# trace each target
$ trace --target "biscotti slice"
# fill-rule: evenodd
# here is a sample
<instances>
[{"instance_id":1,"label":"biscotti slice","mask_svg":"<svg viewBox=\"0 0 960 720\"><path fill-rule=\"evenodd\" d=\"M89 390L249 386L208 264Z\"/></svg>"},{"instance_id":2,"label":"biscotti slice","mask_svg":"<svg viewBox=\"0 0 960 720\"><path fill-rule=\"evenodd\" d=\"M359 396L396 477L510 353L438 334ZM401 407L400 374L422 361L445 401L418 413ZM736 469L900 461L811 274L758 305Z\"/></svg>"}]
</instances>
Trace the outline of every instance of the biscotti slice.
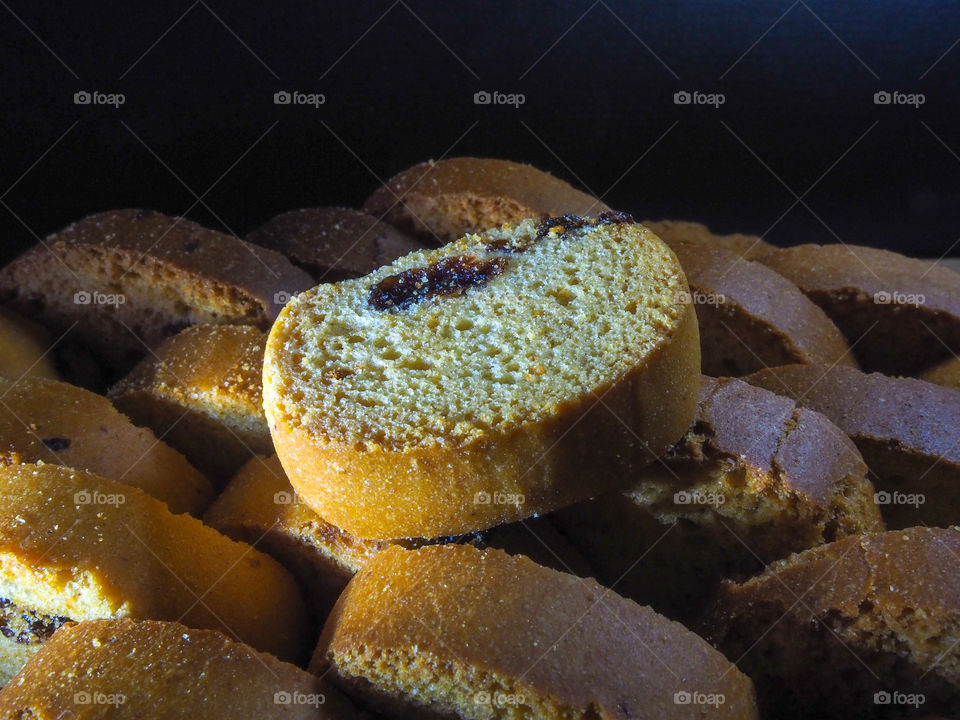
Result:
<instances>
[{"instance_id":1,"label":"biscotti slice","mask_svg":"<svg viewBox=\"0 0 960 720\"><path fill-rule=\"evenodd\" d=\"M468 236L435 251L413 253L361 279L319 286L295 298L282 312L269 335L264 370L264 406L279 457L298 495L326 520L356 536L378 539L458 535L533 516L623 485L629 474L675 442L688 427L695 407L700 363L695 314L688 301L686 280L672 252L649 231L619 212L590 218L531 219Z\"/></svg>"},{"instance_id":2,"label":"biscotti slice","mask_svg":"<svg viewBox=\"0 0 960 720\"><path fill-rule=\"evenodd\" d=\"M17 380L23 377L39 377L51 379L59 379L49 352L52 340L41 328L7 310L0 308L0 377Z\"/></svg>"},{"instance_id":3,"label":"biscotti slice","mask_svg":"<svg viewBox=\"0 0 960 720\"><path fill-rule=\"evenodd\" d=\"M791 365L767 369L743 378L748 382L795 399L798 403L825 415L851 437L867 463L884 519L889 527L898 528L924 524L946 526L960 523L960 447L957 430L960 425L960 392L915 379L889 377L878 373L866 374L852 368Z\"/></svg>"},{"instance_id":4,"label":"biscotti slice","mask_svg":"<svg viewBox=\"0 0 960 720\"><path fill-rule=\"evenodd\" d=\"M804 245L772 251L756 258L793 282L826 312L846 336L863 368L892 375L909 374L920 371L960 351L960 274L928 261L910 258L890 251L866 247L836 244L832 245Z\"/></svg>"},{"instance_id":5,"label":"biscotti slice","mask_svg":"<svg viewBox=\"0 0 960 720\"><path fill-rule=\"evenodd\" d=\"M676 243L689 243L709 247L717 247L731 251L749 260L776 248L758 236L737 233L725 235L714 234L706 225L697 222L673 220L650 221L646 220L642 222L672 248Z\"/></svg>"},{"instance_id":6,"label":"biscotti slice","mask_svg":"<svg viewBox=\"0 0 960 720\"><path fill-rule=\"evenodd\" d=\"M185 455L191 462L221 486L255 454L270 454L273 446L262 407L262 368L266 334L252 326L198 325L186 329L165 341L108 393L114 403L136 423L150 428Z\"/></svg>"},{"instance_id":7,"label":"biscotti slice","mask_svg":"<svg viewBox=\"0 0 960 720\"><path fill-rule=\"evenodd\" d=\"M115 720L154 718L193 720L200 718L314 719L353 719L361 716L341 694L317 677L215 631L191 629L175 622L110 619L65 624L0 693L0 716L7 718L111 718Z\"/></svg>"},{"instance_id":8,"label":"biscotti slice","mask_svg":"<svg viewBox=\"0 0 960 720\"><path fill-rule=\"evenodd\" d=\"M27 378L16 382L0 379L0 465L43 462L82 469L139 489L166 503L173 513L201 514L215 495L209 481L178 452L160 440L148 429L135 426L104 397L75 386L53 380Z\"/></svg>"},{"instance_id":9,"label":"biscotti slice","mask_svg":"<svg viewBox=\"0 0 960 720\"><path fill-rule=\"evenodd\" d=\"M920 379L933 383L957 390L960 390L960 358L952 357L947 360L931 368L920 375Z\"/></svg>"},{"instance_id":10,"label":"biscotti slice","mask_svg":"<svg viewBox=\"0 0 960 720\"><path fill-rule=\"evenodd\" d=\"M706 623L711 639L755 681L765 718L874 718L956 711L960 704L960 559L960 529L914 528L846 539L810 550L773 565L763 574L741 584L725 584L716 612Z\"/></svg>"},{"instance_id":11,"label":"biscotti slice","mask_svg":"<svg viewBox=\"0 0 960 720\"><path fill-rule=\"evenodd\" d=\"M546 172L525 164L490 158L458 157L420 163L394 176L370 196L364 204L363 210L396 226L431 244L451 242L466 234L537 216L555 216L564 214L596 215L609 209L604 203Z\"/></svg>"},{"instance_id":12,"label":"biscotti slice","mask_svg":"<svg viewBox=\"0 0 960 720\"><path fill-rule=\"evenodd\" d=\"M182 219L150 211L133 209L107 212L87 217L48 237L0 271L0 302L5 302L57 332L70 331L70 337L84 341L114 372L128 369L151 347L187 326L195 324L248 324L267 330L289 297L313 285L312 279L279 254Z\"/></svg>"},{"instance_id":13,"label":"biscotti slice","mask_svg":"<svg viewBox=\"0 0 960 720\"><path fill-rule=\"evenodd\" d=\"M590 581L538 566L527 558L467 546L441 545L410 551L392 547L377 555L352 579L326 624L310 666L361 703L396 718L526 718L532 719L656 718L757 718L752 683L715 650L689 630Z\"/></svg>"},{"instance_id":14,"label":"biscotti slice","mask_svg":"<svg viewBox=\"0 0 960 720\"><path fill-rule=\"evenodd\" d=\"M376 553L395 545L410 549L433 542L415 538L401 538L390 540L371 540L352 536L322 519L296 496L276 455L268 458L258 456L250 460L235 476L205 514L204 522L235 540L257 544L258 548L276 558L296 576L310 598L315 616L323 621L348 582ZM556 530L547 518L535 518L460 537L444 538L438 542L463 542L500 548L512 554L522 553L545 565L587 576L592 572L585 560Z\"/></svg>"},{"instance_id":15,"label":"biscotti slice","mask_svg":"<svg viewBox=\"0 0 960 720\"><path fill-rule=\"evenodd\" d=\"M722 578L751 575L769 563L797 551L852 535L884 529L871 484L866 478L866 466L852 441L824 417L786 398L735 379L703 378L696 417L690 429L662 460L641 471L632 489L599 497L553 514L551 518L597 570L600 579L620 593L677 619L691 619L705 606Z\"/></svg>"},{"instance_id":16,"label":"biscotti slice","mask_svg":"<svg viewBox=\"0 0 960 720\"><path fill-rule=\"evenodd\" d=\"M141 491L85 472L56 465L0 466L0 614L6 631L0 639L0 680L7 681L20 667L16 664L35 651L63 622L102 618L120 618L177 620L192 627L217 629L255 647L287 660L297 660L306 640L306 611L294 579L276 561L246 544L233 541L188 515L172 515L164 504Z\"/></svg>"},{"instance_id":17,"label":"biscotti slice","mask_svg":"<svg viewBox=\"0 0 960 720\"><path fill-rule=\"evenodd\" d=\"M401 230L366 213L348 208L324 207L303 209L280 214L246 236L248 241L281 253L310 274L316 282L330 282L364 275L414 250L423 249L423 245Z\"/></svg>"},{"instance_id":18,"label":"biscotti slice","mask_svg":"<svg viewBox=\"0 0 960 720\"><path fill-rule=\"evenodd\" d=\"M749 261L724 248L682 242L670 244L682 265L691 289L691 299L696 309L699 324L703 373L716 376L739 376L770 366L798 363L857 365L844 336L821 309L788 280L760 263Z\"/></svg>"}]
</instances>

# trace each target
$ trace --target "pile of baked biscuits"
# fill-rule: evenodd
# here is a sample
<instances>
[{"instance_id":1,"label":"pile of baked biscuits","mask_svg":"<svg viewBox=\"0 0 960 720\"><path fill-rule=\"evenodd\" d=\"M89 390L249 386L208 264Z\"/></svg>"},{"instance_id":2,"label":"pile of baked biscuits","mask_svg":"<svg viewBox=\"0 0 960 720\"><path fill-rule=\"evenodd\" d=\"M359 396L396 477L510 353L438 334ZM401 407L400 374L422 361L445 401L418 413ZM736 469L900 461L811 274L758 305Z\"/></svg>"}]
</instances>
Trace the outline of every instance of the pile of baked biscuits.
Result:
<instances>
[{"instance_id":1,"label":"pile of baked biscuits","mask_svg":"<svg viewBox=\"0 0 960 720\"><path fill-rule=\"evenodd\" d=\"M241 239L148 210L117 210L87 217L46 238L0 271L0 717L621 718L834 718L929 717L960 712L960 518L960 275L932 263L873 248L838 244L779 248L750 235L717 235L695 222L638 220L530 166L494 159L454 158L412 166L377 189L360 209L314 208L283 213Z\"/></svg>"}]
</instances>

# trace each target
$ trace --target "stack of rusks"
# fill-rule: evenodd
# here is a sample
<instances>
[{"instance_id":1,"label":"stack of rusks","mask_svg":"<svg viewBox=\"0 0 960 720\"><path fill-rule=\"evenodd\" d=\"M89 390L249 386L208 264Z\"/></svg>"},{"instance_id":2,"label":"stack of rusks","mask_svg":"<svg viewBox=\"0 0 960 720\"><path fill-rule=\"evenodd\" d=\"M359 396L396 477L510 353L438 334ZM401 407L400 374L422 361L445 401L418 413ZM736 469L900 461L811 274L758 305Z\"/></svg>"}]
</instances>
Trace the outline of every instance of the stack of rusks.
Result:
<instances>
[{"instance_id":1,"label":"stack of rusks","mask_svg":"<svg viewBox=\"0 0 960 720\"><path fill-rule=\"evenodd\" d=\"M530 166L495 159L455 158L412 166L377 189L360 209L310 208L280 214L241 239L154 211L129 209L91 215L50 236L0 269L0 718L393 718L534 719L946 717L960 708L960 495L960 274L885 250L836 244L779 248L751 235L719 235L692 221L641 221Z\"/></svg>"}]
</instances>

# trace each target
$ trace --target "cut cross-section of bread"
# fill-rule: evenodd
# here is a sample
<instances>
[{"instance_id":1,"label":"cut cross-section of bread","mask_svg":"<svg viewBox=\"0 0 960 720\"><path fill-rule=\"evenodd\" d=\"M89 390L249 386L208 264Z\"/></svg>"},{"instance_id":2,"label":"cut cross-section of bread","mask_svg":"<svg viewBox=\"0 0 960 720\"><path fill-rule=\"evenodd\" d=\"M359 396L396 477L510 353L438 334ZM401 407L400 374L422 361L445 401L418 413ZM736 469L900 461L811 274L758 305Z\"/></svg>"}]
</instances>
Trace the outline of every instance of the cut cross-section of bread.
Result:
<instances>
[{"instance_id":1,"label":"cut cross-section of bread","mask_svg":"<svg viewBox=\"0 0 960 720\"><path fill-rule=\"evenodd\" d=\"M362 717L339 692L313 675L212 630L195 630L175 622L110 619L67 624L59 630L0 693L0 716L7 718L88 718L192 720L199 718L256 718L260 720L349 720Z\"/></svg>"},{"instance_id":2,"label":"cut cross-section of bread","mask_svg":"<svg viewBox=\"0 0 960 720\"><path fill-rule=\"evenodd\" d=\"M126 369L161 340L192 324L250 324L266 330L290 296L313 285L312 279L283 256L181 218L173 218L152 211L131 209L107 212L87 217L48 237L0 271L0 299L59 333L70 331L70 338L83 340L114 372Z\"/></svg>"},{"instance_id":3,"label":"cut cross-section of bread","mask_svg":"<svg viewBox=\"0 0 960 720\"><path fill-rule=\"evenodd\" d=\"M838 244L834 245L804 245L774 250L756 258L793 282L826 312L846 336L864 369L894 375L918 372L960 351L960 274L931 262L907 257L894 252L874 248Z\"/></svg>"},{"instance_id":4,"label":"cut cross-section of bread","mask_svg":"<svg viewBox=\"0 0 960 720\"><path fill-rule=\"evenodd\" d=\"M364 275L414 250L423 249L423 245L398 228L363 212L347 208L326 207L303 209L280 214L246 236L248 241L284 254L295 264L309 272L317 282L330 282Z\"/></svg>"},{"instance_id":5,"label":"cut cross-section of bread","mask_svg":"<svg viewBox=\"0 0 960 720\"><path fill-rule=\"evenodd\" d=\"M726 583L716 610L704 625L709 637L756 682L764 717L785 719L915 717L955 712L960 702L960 529L915 528L850 538L809 550L773 565L761 575L740 584Z\"/></svg>"},{"instance_id":6,"label":"cut cross-section of bread","mask_svg":"<svg viewBox=\"0 0 960 720\"><path fill-rule=\"evenodd\" d=\"M820 308L787 279L760 263L749 261L724 248L681 242L671 245L682 265L691 289L691 299L696 309L699 322L703 373L716 376L739 376L771 366L795 363L807 363L857 365L842 333Z\"/></svg>"},{"instance_id":7,"label":"cut cross-section of bread","mask_svg":"<svg viewBox=\"0 0 960 720\"><path fill-rule=\"evenodd\" d=\"M218 629L253 646L288 660L300 659L306 625L306 610L294 579L276 561L248 545L232 541L191 516L171 514L164 504L135 489L92 474L59 466L39 464L0 467L0 611L4 626L18 629L0 638L0 673L5 681L20 668L12 662L34 652L64 621L123 617L180 621L192 627Z\"/></svg>"},{"instance_id":8,"label":"cut cross-section of bread","mask_svg":"<svg viewBox=\"0 0 960 720\"><path fill-rule=\"evenodd\" d=\"M298 495L324 518L356 536L371 538L436 537L470 532L545 512L623 485L634 471L681 437L693 416L699 384L699 347L695 317L683 272L669 248L626 215L612 212L593 219L573 216L524 222L468 236L435 251L413 253L364 278L318 287L292 300L269 333L264 370L264 405L278 454Z\"/></svg>"},{"instance_id":9,"label":"cut cross-section of bread","mask_svg":"<svg viewBox=\"0 0 960 720\"><path fill-rule=\"evenodd\" d=\"M595 582L541 567L528 559L493 550L481 551L469 546L445 545L410 551L393 547L376 556L347 586L325 627L310 666L366 705L396 718L527 718L531 720L566 718L573 720L653 718L741 718L757 718L751 681L701 638L680 625L601 587Z\"/></svg>"},{"instance_id":10,"label":"cut cross-section of bread","mask_svg":"<svg viewBox=\"0 0 960 720\"><path fill-rule=\"evenodd\" d=\"M48 351L52 341L43 329L7 310L0 308L0 377L16 380L22 377L41 377L49 379L59 379L51 356Z\"/></svg>"},{"instance_id":11,"label":"cut cross-section of bread","mask_svg":"<svg viewBox=\"0 0 960 720\"><path fill-rule=\"evenodd\" d=\"M563 214L596 215L609 209L604 203L550 174L525 164L490 158L459 157L421 163L394 176L368 198L363 207L364 211L389 222L432 244L454 241L465 234L537 216L555 216Z\"/></svg>"},{"instance_id":12,"label":"cut cross-section of bread","mask_svg":"<svg viewBox=\"0 0 960 720\"><path fill-rule=\"evenodd\" d=\"M203 325L188 328L164 342L108 393L114 403L137 423L148 427L184 454L191 462L221 486L253 455L271 453L273 446L262 407L262 369L266 334L254 327Z\"/></svg>"},{"instance_id":13,"label":"cut cross-section of bread","mask_svg":"<svg viewBox=\"0 0 960 720\"><path fill-rule=\"evenodd\" d=\"M704 378L694 425L663 459L640 472L629 492L609 494L560 511L550 516L597 570L602 581L612 585L617 592L677 619L689 620L710 602L720 579L751 574L768 563L803 549L856 534L884 529L862 458L850 439L822 415L797 405L794 401L736 379Z\"/></svg>"},{"instance_id":14,"label":"cut cross-section of bread","mask_svg":"<svg viewBox=\"0 0 960 720\"><path fill-rule=\"evenodd\" d=\"M707 226L701 223L689 221L674 220L646 221L642 223L672 247L677 243L685 242L708 247L717 247L729 250L749 260L776 248L758 236L748 235L738 233L722 235L711 232Z\"/></svg>"},{"instance_id":15,"label":"cut cross-section of bread","mask_svg":"<svg viewBox=\"0 0 960 720\"><path fill-rule=\"evenodd\" d=\"M235 476L205 514L204 522L235 540L257 544L258 548L276 558L297 577L311 600L315 616L322 622L348 582L375 554L395 545L410 549L434 542L462 542L503 549L511 554L524 554L542 564L586 576L593 574L586 561L554 527L548 518L542 517L496 527L488 531L430 541L408 538L373 540L355 537L327 522L303 503L294 492L276 455L268 458L258 456L250 460Z\"/></svg>"},{"instance_id":16,"label":"cut cross-section of bread","mask_svg":"<svg viewBox=\"0 0 960 720\"><path fill-rule=\"evenodd\" d=\"M157 438L149 429L137 427L104 397L78 387L53 380L27 378L16 382L0 379L0 465L9 464L43 462L83 469L139 489L166 503L172 512L200 514L215 496L209 481L178 452Z\"/></svg>"},{"instance_id":17,"label":"cut cross-section of bread","mask_svg":"<svg viewBox=\"0 0 960 720\"><path fill-rule=\"evenodd\" d=\"M894 378L877 373L865 374L853 368L809 365L791 365L767 369L745 377L747 382L786 396L826 416L850 436L864 457L877 490L877 500L888 526L898 528L924 524L946 526L960 523L960 446L957 429L960 425L960 391L911 378Z\"/></svg>"}]
</instances>

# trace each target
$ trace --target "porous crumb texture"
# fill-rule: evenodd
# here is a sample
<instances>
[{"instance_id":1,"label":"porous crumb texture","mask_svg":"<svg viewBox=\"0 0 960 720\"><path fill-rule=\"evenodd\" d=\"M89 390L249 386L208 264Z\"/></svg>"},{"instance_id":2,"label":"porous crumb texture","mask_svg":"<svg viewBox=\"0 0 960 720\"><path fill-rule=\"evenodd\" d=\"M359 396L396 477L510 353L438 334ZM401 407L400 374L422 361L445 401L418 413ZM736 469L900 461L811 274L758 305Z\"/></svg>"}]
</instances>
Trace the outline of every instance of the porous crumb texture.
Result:
<instances>
[{"instance_id":1,"label":"porous crumb texture","mask_svg":"<svg viewBox=\"0 0 960 720\"><path fill-rule=\"evenodd\" d=\"M297 297L283 312L269 335L264 372L264 404L281 460L300 496L323 516L352 533L366 537L435 536L475 531L569 502L544 474L562 473L550 459L529 465L562 439L560 427L593 409L596 419L568 437L577 442L585 431L600 439L605 428L623 443L615 450L582 445L589 458L603 451L607 463L637 464L646 450L657 452L678 438L689 420L698 382L694 369L699 361L685 279L671 251L648 231L618 216L614 219L532 219L469 236L436 251L413 253L362 279L318 287ZM529 502L525 510L491 502L484 507L473 502L476 492L523 494ZM446 494L433 505L420 504L408 485L433 483ZM335 508L347 497L358 510L384 492L375 519ZM578 477L579 495L592 493ZM379 463L361 470L353 461ZM407 515L398 504L406 502L415 515ZM373 476L382 481L381 488L370 487Z\"/></svg>"},{"instance_id":2,"label":"porous crumb texture","mask_svg":"<svg viewBox=\"0 0 960 720\"><path fill-rule=\"evenodd\" d=\"M755 258L789 279L822 308L846 336L861 366L868 371L879 371L889 375L909 375L926 369L960 351L960 274L927 261L907 257L887 250L842 244L820 246L811 244L773 250Z\"/></svg>"},{"instance_id":3,"label":"porous crumb texture","mask_svg":"<svg viewBox=\"0 0 960 720\"><path fill-rule=\"evenodd\" d=\"M272 442L262 408L262 369L266 335L255 327L202 325L188 328L164 342L108 393L114 403L137 423L148 427L180 451L196 466L222 484L256 453L265 454L272 452Z\"/></svg>"},{"instance_id":4,"label":"porous crumb texture","mask_svg":"<svg viewBox=\"0 0 960 720\"><path fill-rule=\"evenodd\" d=\"M726 583L716 612L703 624L710 638L756 682L765 718L808 718L891 717L918 710L923 714L952 713L960 704L960 580L956 568L960 529L913 528L855 537L813 549L774 564L763 574L741 584ZM917 707L899 703L877 704L874 693L896 693L902 696L921 694L925 700Z\"/></svg>"},{"instance_id":5,"label":"porous crumb texture","mask_svg":"<svg viewBox=\"0 0 960 720\"><path fill-rule=\"evenodd\" d=\"M490 158L459 157L421 163L401 172L372 194L364 204L364 211L413 234L423 241L438 244L453 241L467 234L536 216L555 216L563 214L594 215L610 209L604 203L547 173L525 164Z\"/></svg>"},{"instance_id":6,"label":"porous crumb texture","mask_svg":"<svg viewBox=\"0 0 960 720\"><path fill-rule=\"evenodd\" d=\"M676 692L723 693L726 702L711 709L715 717L757 718L751 683L708 644L678 624L603 589L596 582L543 568L522 557L512 557L498 550L478 550L470 546L444 545L409 551L394 547L379 554L351 581L328 620L311 665L366 705L395 717L454 717L474 719L582 718L697 717L700 709L674 702Z\"/></svg>"},{"instance_id":7,"label":"porous crumb texture","mask_svg":"<svg viewBox=\"0 0 960 720\"><path fill-rule=\"evenodd\" d=\"M0 299L59 333L69 329L114 368L126 369L150 347L192 324L250 324L266 330L288 297L312 285L312 279L282 256L188 221L142 210L121 210L90 216L47 238L0 271Z\"/></svg>"},{"instance_id":8,"label":"porous crumb texture","mask_svg":"<svg viewBox=\"0 0 960 720\"><path fill-rule=\"evenodd\" d=\"M642 223L671 247L678 243L693 243L701 246L722 248L733 252L739 256L750 259L774 249L774 246L757 236L737 233L724 235L713 233L705 224L689 221L671 220L650 221L646 220Z\"/></svg>"},{"instance_id":9,"label":"porous crumb texture","mask_svg":"<svg viewBox=\"0 0 960 720\"><path fill-rule=\"evenodd\" d=\"M852 368L809 365L791 365L766 369L745 377L746 381L788 397L826 416L852 439L862 454L870 471L870 478L879 491L890 495L880 507L889 528L923 525L949 526L960 522L960 448L957 444L956 428L960 425L960 391L909 378L895 378L876 373L867 374Z\"/></svg>"},{"instance_id":10,"label":"porous crumb texture","mask_svg":"<svg viewBox=\"0 0 960 720\"><path fill-rule=\"evenodd\" d=\"M609 494L555 513L552 517L571 541L588 557L602 579L620 593L677 619L689 621L711 603L718 583L726 577L744 577L789 554L852 535L884 529L864 462L850 439L824 417L775 394L735 379L703 378L696 418L691 428L663 459L643 469L628 492Z\"/></svg>"},{"instance_id":11,"label":"porous crumb texture","mask_svg":"<svg viewBox=\"0 0 960 720\"><path fill-rule=\"evenodd\" d=\"M247 643L286 659L296 659L303 648L306 614L295 580L273 559L244 544L234 542L188 515L172 515L163 504L140 491L85 472L52 465L0 466L0 596L26 611L74 620L125 617L179 620L194 627L219 629L237 636Z\"/></svg>"},{"instance_id":12,"label":"porous crumb texture","mask_svg":"<svg viewBox=\"0 0 960 720\"><path fill-rule=\"evenodd\" d=\"M208 480L178 452L156 437L151 430L135 426L104 397L75 386L53 380L27 378L16 382L0 379L0 464L34 463L39 461L86 470L139 489L165 502L173 513L187 512L200 515L214 497L214 491Z\"/></svg>"},{"instance_id":13,"label":"porous crumb texture","mask_svg":"<svg viewBox=\"0 0 960 720\"><path fill-rule=\"evenodd\" d=\"M192 629L175 622L118 620L93 620L67 626L45 645L36 657L0 694L0 715L11 718L77 718L132 717L197 718L210 716L331 720L359 718L357 711L334 689L311 674L214 631ZM89 703L78 702L78 698L90 698Z\"/></svg>"}]
</instances>

